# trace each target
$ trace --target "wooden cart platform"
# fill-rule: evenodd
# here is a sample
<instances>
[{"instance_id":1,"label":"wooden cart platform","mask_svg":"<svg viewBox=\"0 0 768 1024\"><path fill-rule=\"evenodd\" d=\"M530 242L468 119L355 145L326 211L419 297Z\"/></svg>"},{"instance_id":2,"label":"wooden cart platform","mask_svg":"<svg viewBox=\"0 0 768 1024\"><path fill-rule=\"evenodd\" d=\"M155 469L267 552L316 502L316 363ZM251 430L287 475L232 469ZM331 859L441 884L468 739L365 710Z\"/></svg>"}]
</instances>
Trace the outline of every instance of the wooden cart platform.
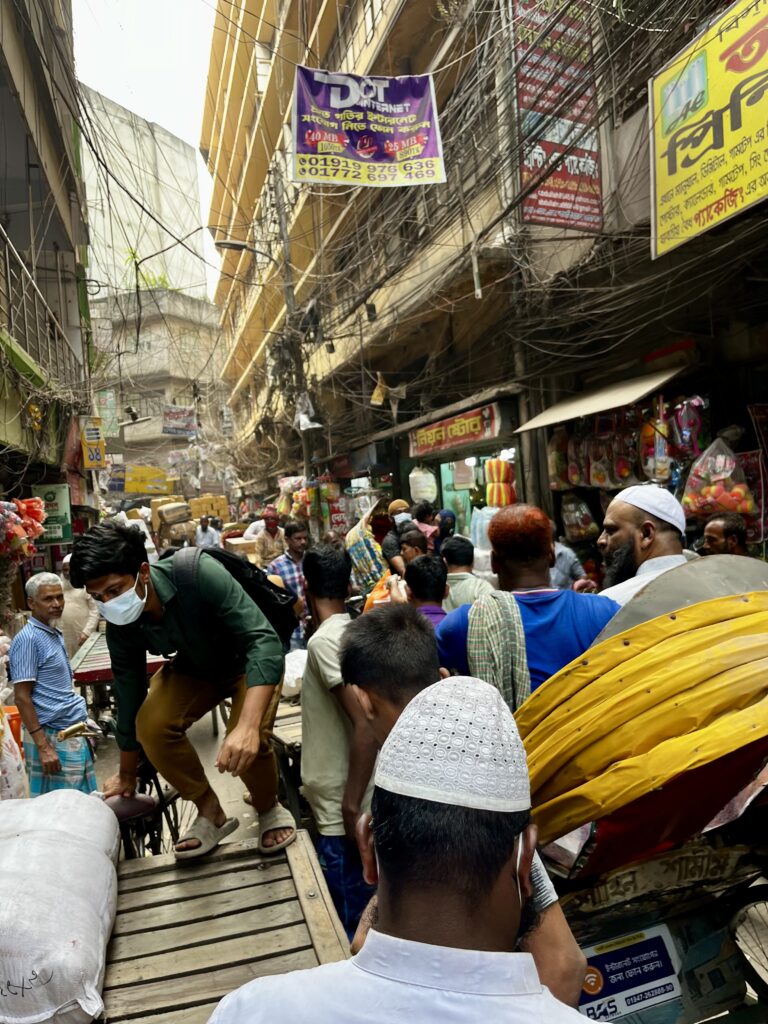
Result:
<instances>
[{"instance_id":1,"label":"wooden cart platform","mask_svg":"<svg viewBox=\"0 0 768 1024\"><path fill-rule=\"evenodd\" d=\"M259 976L285 973L347 958L348 941L333 906L310 839L305 831L299 831L296 841L280 854L268 858L257 852L255 840L223 845L211 857L179 866L172 855L119 863L119 892L116 922L108 950L104 992L108 1024L129 1021L133 1024L205 1024L218 1001L228 992Z\"/></svg>"}]
</instances>

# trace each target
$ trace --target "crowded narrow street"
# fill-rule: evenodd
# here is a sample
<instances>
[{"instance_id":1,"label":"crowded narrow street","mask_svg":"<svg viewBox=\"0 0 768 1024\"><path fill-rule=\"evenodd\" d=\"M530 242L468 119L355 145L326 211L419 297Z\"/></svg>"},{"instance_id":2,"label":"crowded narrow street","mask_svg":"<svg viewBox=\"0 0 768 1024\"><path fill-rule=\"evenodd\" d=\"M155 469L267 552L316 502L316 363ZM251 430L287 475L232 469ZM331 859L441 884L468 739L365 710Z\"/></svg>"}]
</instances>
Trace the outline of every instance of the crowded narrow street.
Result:
<instances>
[{"instance_id":1,"label":"crowded narrow street","mask_svg":"<svg viewBox=\"0 0 768 1024\"><path fill-rule=\"evenodd\" d=\"M521 1024L588 1020L646 1024L768 1024L768 77L768 0L0 0L0 1024L403 1024Z\"/></svg>"}]
</instances>

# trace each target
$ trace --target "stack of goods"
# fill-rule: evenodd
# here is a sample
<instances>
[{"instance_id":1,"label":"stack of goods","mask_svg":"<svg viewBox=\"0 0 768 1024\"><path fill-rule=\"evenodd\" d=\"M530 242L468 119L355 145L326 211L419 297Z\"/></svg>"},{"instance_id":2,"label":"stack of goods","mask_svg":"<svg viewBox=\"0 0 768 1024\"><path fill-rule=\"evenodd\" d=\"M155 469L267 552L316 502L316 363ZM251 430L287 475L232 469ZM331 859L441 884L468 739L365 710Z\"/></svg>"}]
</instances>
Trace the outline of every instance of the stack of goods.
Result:
<instances>
[{"instance_id":1,"label":"stack of goods","mask_svg":"<svg viewBox=\"0 0 768 1024\"><path fill-rule=\"evenodd\" d=\"M216 517L221 519L222 523L226 522L229 517L229 504L225 495L204 494L197 498L190 499L189 504L193 519L198 520L204 516L211 518Z\"/></svg>"},{"instance_id":2,"label":"stack of goods","mask_svg":"<svg viewBox=\"0 0 768 1024\"><path fill-rule=\"evenodd\" d=\"M154 534L158 534L161 526L161 520L159 514L159 509L165 505L178 503L184 501L184 495L174 494L170 495L151 499L150 503L151 515L151 529Z\"/></svg>"},{"instance_id":3,"label":"stack of goods","mask_svg":"<svg viewBox=\"0 0 768 1024\"><path fill-rule=\"evenodd\" d=\"M495 508L505 507L516 502L516 496L514 484L514 469L511 463L501 458L492 458L485 463L486 492L486 503L488 507Z\"/></svg>"},{"instance_id":4,"label":"stack of goods","mask_svg":"<svg viewBox=\"0 0 768 1024\"><path fill-rule=\"evenodd\" d=\"M160 526L158 533L159 544L161 548L172 546L181 546L186 542L193 544L195 539L196 524L193 520L189 503L183 501L164 504L157 510Z\"/></svg>"}]
</instances>

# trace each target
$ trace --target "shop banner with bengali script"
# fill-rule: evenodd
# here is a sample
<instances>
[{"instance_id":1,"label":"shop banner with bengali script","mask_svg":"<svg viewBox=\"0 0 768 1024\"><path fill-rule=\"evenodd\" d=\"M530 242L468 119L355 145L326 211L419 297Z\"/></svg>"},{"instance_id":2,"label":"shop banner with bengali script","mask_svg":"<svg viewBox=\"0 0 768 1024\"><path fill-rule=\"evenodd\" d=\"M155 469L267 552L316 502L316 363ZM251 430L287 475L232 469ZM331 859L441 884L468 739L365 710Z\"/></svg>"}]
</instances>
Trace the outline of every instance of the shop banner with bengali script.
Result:
<instances>
[{"instance_id":1,"label":"shop banner with bengali script","mask_svg":"<svg viewBox=\"0 0 768 1024\"><path fill-rule=\"evenodd\" d=\"M524 222L599 232L603 223L602 189L595 85L591 62L590 5L578 1L565 5L554 0L513 0L516 94L521 140L521 184L525 190L540 182L523 201L522 214Z\"/></svg>"},{"instance_id":2,"label":"shop banner with bengali script","mask_svg":"<svg viewBox=\"0 0 768 1024\"><path fill-rule=\"evenodd\" d=\"M292 130L295 149L293 160L293 180L318 184L340 184L379 187L391 187L443 183L446 179L433 83L430 75L391 77L373 76L369 77L298 66L296 70Z\"/></svg>"},{"instance_id":3,"label":"shop banner with bengali script","mask_svg":"<svg viewBox=\"0 0 768 1024\"><path fill-rule=\"evenodd\" d=\"M649 81L652 182L652 255L655 259L764 199L768 193L768 147L765 140L768 127L768 3L764 0L739 0Z\"/></svg>"},{"instance_id":4,"label":"shop banner with bengali script","mask_svg":"<svg viewBox=\"0 0 768 1024\"><path fill-rule=\"evenodd\" d=\"M501 429L501 416L498 404L494 403L409 431L409 453L411 458L419 458L463 446L494 439L499 436Z\"/></svg>"},{"instance_id":5,"label":"shop banner with bengali script","mask_svg":"<svg viewBox=\"0 0 768 1024\"><path fill-rule=\"evenodd\" d=\"M197 412L195 406L180 406L169 404L163 407L162 433L167 435L191 437L197 434L198 427L197 420Z\"/></svg>"}]
</instances>

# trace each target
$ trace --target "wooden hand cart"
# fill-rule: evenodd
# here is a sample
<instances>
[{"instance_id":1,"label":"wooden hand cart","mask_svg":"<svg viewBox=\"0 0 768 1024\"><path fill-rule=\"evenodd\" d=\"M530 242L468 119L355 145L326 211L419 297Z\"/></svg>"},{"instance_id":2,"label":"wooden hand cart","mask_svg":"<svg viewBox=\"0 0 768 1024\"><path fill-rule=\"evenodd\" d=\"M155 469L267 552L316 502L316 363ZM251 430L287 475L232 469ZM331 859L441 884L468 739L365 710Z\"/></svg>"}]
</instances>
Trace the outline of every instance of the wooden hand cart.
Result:
<instances>
[{"instance_id":1,"label":"wooden hand cart","mask_svg":"<svg viewBox=\"0 0 768 1024\"><path fill-rule=\"evenodd\" d=\"M150 857L118 864L119 891L117 917L107 956L104 995L108 1024L178 1024L205 1024L218 1001L229 992L255 978L302 969L345 959L349 954L348 941L333 906L308 833L300 830L294 843L276 856L259 855L255 840L223 845L211 856L179 866L172 856Z\"/></svg>"}]
</instances>

